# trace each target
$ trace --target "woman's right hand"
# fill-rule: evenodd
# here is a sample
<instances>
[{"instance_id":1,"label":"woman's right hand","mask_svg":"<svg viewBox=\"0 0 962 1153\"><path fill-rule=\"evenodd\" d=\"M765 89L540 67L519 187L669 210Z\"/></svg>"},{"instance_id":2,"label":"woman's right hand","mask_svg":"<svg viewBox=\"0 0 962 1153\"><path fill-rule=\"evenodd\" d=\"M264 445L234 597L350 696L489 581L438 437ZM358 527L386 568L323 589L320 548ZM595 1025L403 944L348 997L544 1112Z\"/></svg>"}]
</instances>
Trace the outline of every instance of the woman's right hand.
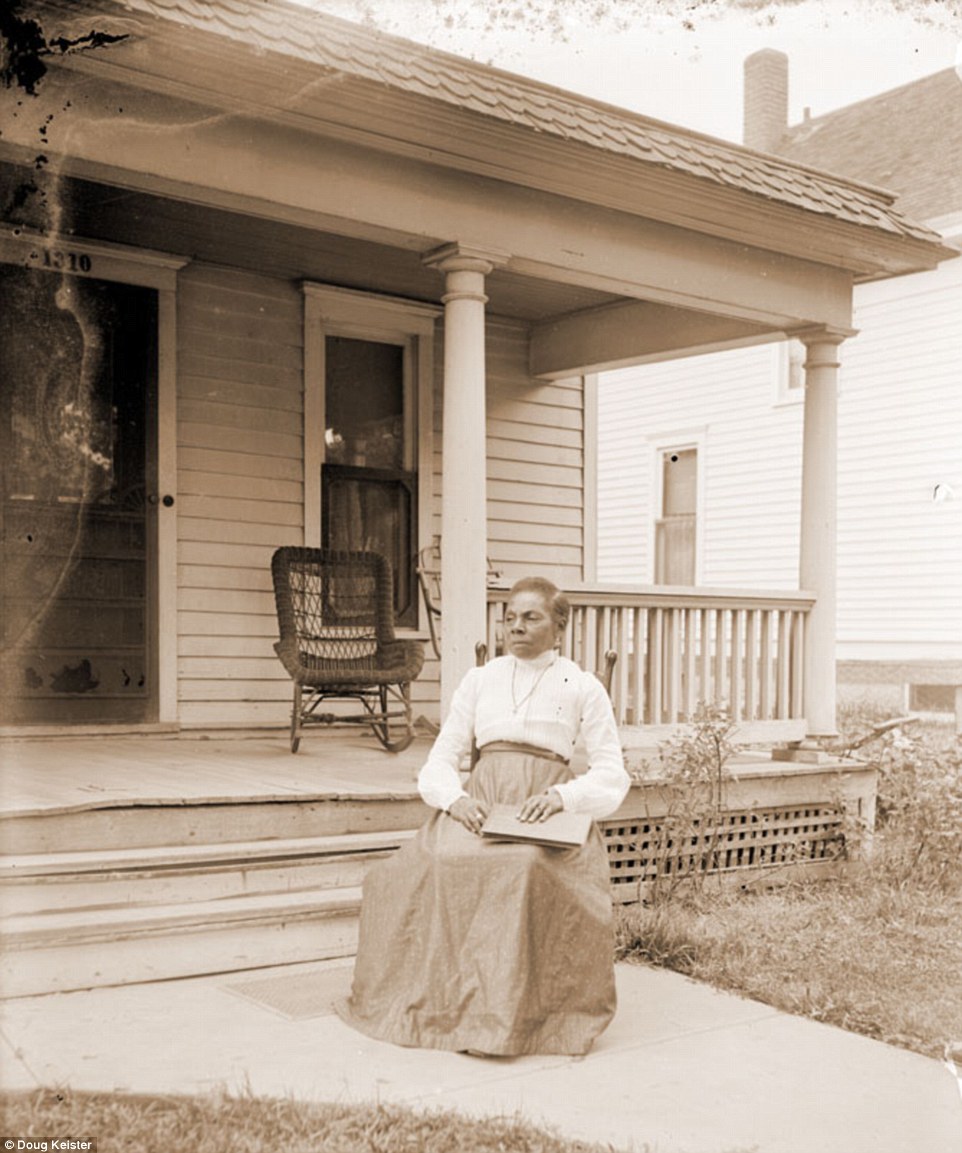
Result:
<instances>
[{"instance_id":1,"label":"woman's right hand","mask_svg":"<svg viewBox=\"0 0 962 1153\"><path fill-rule=\"evenodd\" d=\"M489 814L489 809L484 803L469 796L462 796L453 803L448 810L449 815L459 822L470 831L479 835L482 827Z\"/></svg>"}]
</instances>

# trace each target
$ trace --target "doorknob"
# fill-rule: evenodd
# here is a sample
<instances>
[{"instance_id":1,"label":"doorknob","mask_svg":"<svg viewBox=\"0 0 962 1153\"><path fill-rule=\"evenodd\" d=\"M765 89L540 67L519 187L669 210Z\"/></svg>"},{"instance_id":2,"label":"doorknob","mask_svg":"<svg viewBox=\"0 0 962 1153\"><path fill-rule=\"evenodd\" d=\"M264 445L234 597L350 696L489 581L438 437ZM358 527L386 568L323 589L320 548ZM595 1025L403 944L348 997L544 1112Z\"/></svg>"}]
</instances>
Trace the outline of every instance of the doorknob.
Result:
<instances>
[{"instance_id":1,"label":"doorknob","mask_svg":"<svg viewBox=\"0 0 962 1153\"><path fill-rule=\"evenodd\" d=\"M171 494L166 494L162 499L163 507L169 508L173 506L175 502L175 498Z\"/></svg>"}]
</instances>

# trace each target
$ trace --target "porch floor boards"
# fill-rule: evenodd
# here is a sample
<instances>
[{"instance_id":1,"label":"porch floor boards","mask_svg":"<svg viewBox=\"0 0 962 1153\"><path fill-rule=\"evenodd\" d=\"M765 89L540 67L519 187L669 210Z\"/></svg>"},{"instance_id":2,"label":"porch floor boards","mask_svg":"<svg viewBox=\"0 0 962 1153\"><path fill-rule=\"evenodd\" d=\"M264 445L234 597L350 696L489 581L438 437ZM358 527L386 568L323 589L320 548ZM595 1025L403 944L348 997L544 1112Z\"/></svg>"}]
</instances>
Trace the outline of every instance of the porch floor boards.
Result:
<instances>
[{"instance_id":1,"label":"porch floor boards","mask_svg":"<svg viewBox=\"0 0 962 1153\"><path fill-rule=\"evenodd\" d=\"M384 800L413 799L417 796L416 775L430 748L430 738L420 738L398 755L384 751L371 735L335 732L304 738L299 753L290 754L286 731L235 735L99 736L52 738L11 738L0 741L0 817L39 815L93 809L158 805L189 805L280 800Z\"/></svg>"}]
</instances>

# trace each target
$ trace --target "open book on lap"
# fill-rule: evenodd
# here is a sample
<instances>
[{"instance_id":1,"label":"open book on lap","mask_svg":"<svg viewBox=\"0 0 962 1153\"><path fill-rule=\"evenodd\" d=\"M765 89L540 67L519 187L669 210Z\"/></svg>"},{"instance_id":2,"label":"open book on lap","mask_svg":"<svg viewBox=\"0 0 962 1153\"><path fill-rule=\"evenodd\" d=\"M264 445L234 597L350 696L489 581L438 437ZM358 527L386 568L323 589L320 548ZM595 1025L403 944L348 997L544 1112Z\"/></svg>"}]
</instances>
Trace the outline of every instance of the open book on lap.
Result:
<instances>
[{"instance_id":1,"label":"open book on lap","mask_svg":"<svg viewBox=\"0 0 962 1153\"><path fill-rule=\"evenodd\" d=\"M521 805L502 805L494 805L481 831L482 838L493 840L525 842L560 848L579 847L585 845L593 820L588 814L563 811L552 815L543 822L522 822L517 815Z\"/></svg>"}]
</instances>

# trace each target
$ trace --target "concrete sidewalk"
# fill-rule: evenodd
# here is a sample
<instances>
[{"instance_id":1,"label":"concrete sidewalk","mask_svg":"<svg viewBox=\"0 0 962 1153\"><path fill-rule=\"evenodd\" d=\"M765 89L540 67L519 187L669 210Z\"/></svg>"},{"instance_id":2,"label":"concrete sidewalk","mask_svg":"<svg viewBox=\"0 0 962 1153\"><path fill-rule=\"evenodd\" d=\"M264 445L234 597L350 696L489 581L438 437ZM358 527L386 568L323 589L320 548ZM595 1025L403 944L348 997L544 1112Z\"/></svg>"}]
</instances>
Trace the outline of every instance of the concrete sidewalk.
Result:
<instances>
[{"instance_id":1,"label":"concrete sidewalk","mask_svg":"<svg viewBox=\"0 0 962 1153\"><path fill-rule=\"evenodd\" d=\"M962 1150L962 1100L957 1082L940 1063L717 991L670 972L625 964L618 966L619 1010L615 1021L586 1059L551 1057L495 1059L399 1048L358 1035L331 1013L329 1005L349 987L350 964L329 963L22 999L2 1004L2 1085L9 1090L54 1085L79 1089L194 1094L218 1089L311 1100L399 1102L420 1108L455 1109L474 1115L518 1115L572 1137L610 1143L618 1149L670 1153L956 1153Z\"/></svg>"}]
</instances>

